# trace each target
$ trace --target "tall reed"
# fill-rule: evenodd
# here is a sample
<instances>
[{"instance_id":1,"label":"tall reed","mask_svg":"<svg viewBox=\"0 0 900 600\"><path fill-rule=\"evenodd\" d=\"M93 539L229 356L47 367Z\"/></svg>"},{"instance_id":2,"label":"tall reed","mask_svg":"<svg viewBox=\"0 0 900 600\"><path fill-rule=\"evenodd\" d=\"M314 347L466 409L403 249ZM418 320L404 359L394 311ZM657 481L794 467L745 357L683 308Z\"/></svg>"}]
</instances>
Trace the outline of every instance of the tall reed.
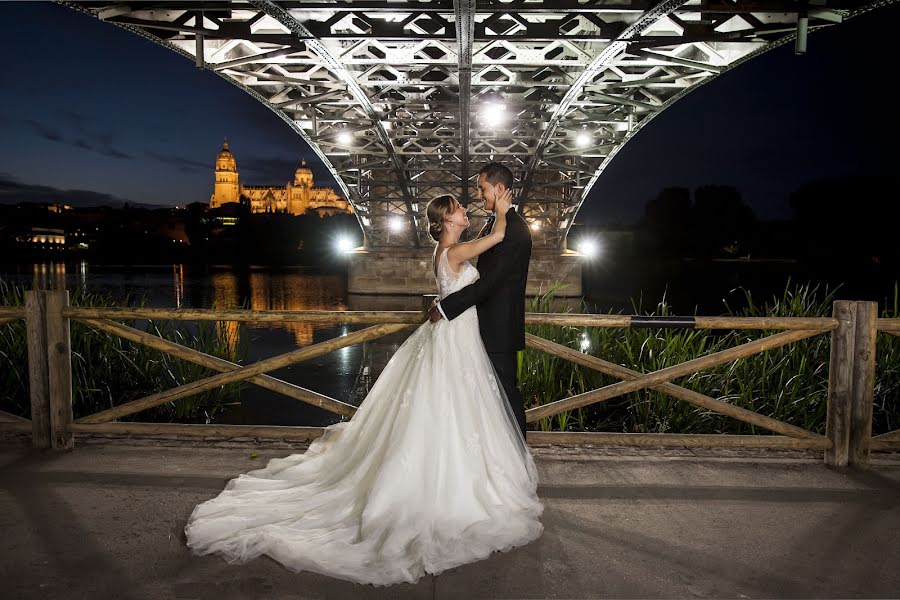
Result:
<instances>
[{"instance_id":1,"label":"tall reed","mask_svg":"<svg viewBox=\"0 0 900 600\"><path fill-rule=\"evenodd\" d=\"M878 334L873 414L873 434L879 434L900 429L900 336L884 332ZM888 301L882 309L880 317L885 318L900 319L900 282L895 282L892 299Z\"/></svg>"},{"instance_id":2,"label":"tall reed","mask_svg":"<svg viewBox=\"0 0 900 600\"><path fill-rule=\"evenodd\" d=\"M71 321L71 333L73 388L73 413L77 418L214 374L212 370L126 340L76 321ZM125 324L206 353L239 363L246 355L245 336L237 336L215 322L199 322L194 324L172 321L161 322L128 320ZM30 415L25 322L18 321L0 327L0 401L0 409L25 417ZM239 399L242 383L238 382L159 406L122 419L156 422L208 423L214 421L225 405ZM70 301L73 306L140 306L142 302L128 297L123 304L108 295L95 294L80 288L71 292ZM24 305L24 289L0 281L0 305Z\"/></svg>"},{"instance_id":3,"label":"tall reed","mask_svg":"<svg viewBox=\"0 0 900 600\"><path fill-rule=\"evenodd\" d=\"M817 432L824 433L827 398L830 335L826 333L675 380L678 385L739 406ZM775 333L771 331L719 331L684 329L627 329L544 326L528 326L529 332L640 372L655 371ZM603 402L543 419L537 425L542 430L757 434L771 432L700 408L657 391L645 389ZM529 348L521 358L520 383L528 408L615 383L616 379ZM725 312L730 315L796 317L830 316L836 290L788 282L781 294L759 304L747 290L737 289L743 308L733 311L726 303ZM896 429L900 420L900 337L881 333L878 342L873 430L877 433ZM644 310L641 298L634 303L633 314L666 316L672 313L664 298L650 310ZM548 312L554 309L554 289L531 302L531 312ZM897 317L900 297L896 288L892 306L884 308L882 316Z\"/></svg>"}]
</instances>

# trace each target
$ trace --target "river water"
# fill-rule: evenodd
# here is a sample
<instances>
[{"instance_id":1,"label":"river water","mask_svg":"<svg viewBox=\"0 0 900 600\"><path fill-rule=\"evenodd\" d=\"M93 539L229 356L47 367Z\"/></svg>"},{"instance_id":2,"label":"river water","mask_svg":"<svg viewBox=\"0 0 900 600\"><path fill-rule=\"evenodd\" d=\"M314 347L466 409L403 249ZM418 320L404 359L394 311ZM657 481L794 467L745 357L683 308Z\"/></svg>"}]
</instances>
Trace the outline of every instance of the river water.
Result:
<instances>
[{"instance_id":1,"label":"river water","mask_svg":"<svg viewBox=\"0 0 900 600\"><path fill-rule=\"evenodd\" d=\"M244 308L256 310L420 310L421 296L367 296L349 295L344 274L323 274L301 267L240 269L230 266L151 265L130 267L62 262L0 266L0 281L45 289L81 289L110 296L121 304L129 298L142 298L145 306L164 308ZM586 267L583 279L591 311L633 313L632 300L643 296L643 310L651 309L664 296L673 314L723 314L726 301L735 310L744 302L742 287L752 290L756 299L780 296L788 279L795 284L808 281L831 287L841 285L838 298L878 301L882 306L893 298L894 282L900 274L883 265L837 267L827 264L810 267L790 262L725 263L721 262L702 264L678 261L639 265L615 264L611 261ZM389 358L412 330L364 344L348 347L297 365L273 371L271 375L357 406ZM241 339L247 351L245 364L284 353L347 333L357 327L292 323L229 323L223 325L234 339ZM240 405L231 407L220 422L293 425L326 425L341 420L337 415L250 384L244 388Z\"/></svg>"},{"instance_id":2,"label":"river water","mask_svg":"<svg viewBox=\"0 0 900 600\"><path fill-rule=\"evenodd\" d=\"M0 280L29 287L73 290L80 286L90 292L108 295L122 304L129 298L142 298L144 306L158 308L243 308L255 310L415 310L421 307L421 297L372 297L347 295L346 276L339 274L317 274L301 267L235 269L231 266L194 268L184 265L126 267L82 264L53 263L7 266L0 269ZM358 405L390 355L395 351L410 332L403 332L368 343L344 348L312 360L270 372L274 376L340 400ZM240 339L247 351L245 363L250 363L343 335L355 328L347 325L320 325L305 323L227 323L223 325L233 340ZM289 425L325 425L339 421L339 416L248 383L244 389L240 406L227 411L223 421L235 423Z\"/></svg>"}]
</instances>

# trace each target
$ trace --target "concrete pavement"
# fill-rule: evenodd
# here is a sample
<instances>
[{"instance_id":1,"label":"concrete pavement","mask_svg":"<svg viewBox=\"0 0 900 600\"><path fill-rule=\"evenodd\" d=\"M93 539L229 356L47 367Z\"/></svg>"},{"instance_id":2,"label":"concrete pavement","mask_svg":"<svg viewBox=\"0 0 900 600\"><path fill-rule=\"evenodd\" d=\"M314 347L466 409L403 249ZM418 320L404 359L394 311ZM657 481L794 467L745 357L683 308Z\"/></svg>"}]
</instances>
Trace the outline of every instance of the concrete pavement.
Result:
<instances>
[{"instance_id":1,"label":"concrete pavement","mask_svg":"<svg viewBox=\"0 0 900 600\"><path fill-rule=\"evenodd\" d=\"M314 574L293 574L265 557L237 567L217 557L193 557L184 546L183 524L195 505L217 494L229 478L258 467L270 458L290 453L291 449L245 443L222 447L175 444L78 443L75 451L58 454L35 451L9 440L0 444L0 598L125 598L129 599L334 598L779 598L900 597L900 461L884 460L866 473L826 469L818 457L802 454L757 452L741 456L683 451L535 448L545 509L543 537L531 545L407 585L377 588L357 585Z\"/></svg>"}]
</instances>

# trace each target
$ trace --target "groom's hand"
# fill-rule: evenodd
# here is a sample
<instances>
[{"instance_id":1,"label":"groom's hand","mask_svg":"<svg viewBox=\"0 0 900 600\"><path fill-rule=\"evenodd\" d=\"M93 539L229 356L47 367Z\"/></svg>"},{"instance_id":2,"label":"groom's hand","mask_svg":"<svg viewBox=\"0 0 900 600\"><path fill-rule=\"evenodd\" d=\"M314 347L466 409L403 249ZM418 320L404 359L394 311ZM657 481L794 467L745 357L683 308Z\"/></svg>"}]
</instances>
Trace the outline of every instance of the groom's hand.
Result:
<instances>
[{"instance_id":1,"label":"groom's hand","mask_svg":"<svg viewBox=\"0 0 900 600\"><path fill-rule=\"evenodd\" d=\"M442 319L442 316L440 312L437 307L437 305L435 302L429 310L429 318L430 322L434 323Z\"/></svg>"}]
</instances>

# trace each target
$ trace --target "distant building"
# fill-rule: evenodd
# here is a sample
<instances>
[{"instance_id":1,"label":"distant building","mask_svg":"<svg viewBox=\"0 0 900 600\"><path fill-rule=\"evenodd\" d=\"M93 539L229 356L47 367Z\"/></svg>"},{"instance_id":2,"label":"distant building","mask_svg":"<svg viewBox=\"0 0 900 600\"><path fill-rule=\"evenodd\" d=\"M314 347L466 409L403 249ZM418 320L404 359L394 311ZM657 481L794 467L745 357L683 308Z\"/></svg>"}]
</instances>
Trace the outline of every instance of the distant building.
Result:
<instances>
[{"instance_id":1,"label":"distant building","mask_svg":"<svg viewBox=\"0 0 900 600\"><path fill-rule=\"evenodd\" d=\"M65 232L63 229L31 227L29 231L22 237L22 241L34 244L39 244L54 247L65 247L66 241Z\"/></svg>"},{"instance_id":2,"label":"distant building","mask_svg":"<svg viewBox=\"0 0 900 600\"><path fill-rule=\"evenodd\" d=\"M301 161L301 166L296 170L293 182L284 187L268 186L246 186L240 184L235 157L229 149L226 139L216 160L215 171L215 188L210 200L209 208L217 208L227 203L238 202L244 197L248 199L253 213L285 213L300 215L312 211L321 215L329 215L339 213L353 213L352 205L330 188L314 186L312 171L306 165L305 160Z\"/></svg>"}]
</instances>

